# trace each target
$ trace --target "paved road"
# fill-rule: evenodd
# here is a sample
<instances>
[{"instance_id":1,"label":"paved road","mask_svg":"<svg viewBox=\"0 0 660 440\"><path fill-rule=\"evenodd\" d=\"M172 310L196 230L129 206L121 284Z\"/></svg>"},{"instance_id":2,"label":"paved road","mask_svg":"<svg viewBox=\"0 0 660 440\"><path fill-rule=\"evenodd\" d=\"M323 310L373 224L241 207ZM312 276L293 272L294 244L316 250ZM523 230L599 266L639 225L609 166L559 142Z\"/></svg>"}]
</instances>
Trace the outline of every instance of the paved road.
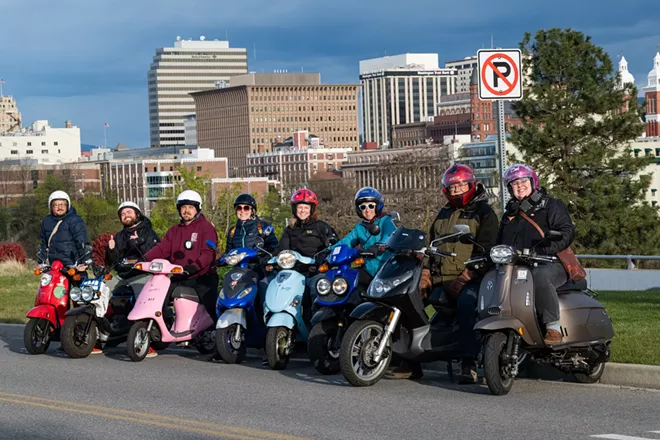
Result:
<instances>
[{"instance_id":1,"label":"paved road","mask_svg":"<svg viewBox=\"0 0 660 440\"><path fill-rule=\"evenodd\" d=\"M305 360L293 361L287 370L278 372L261 367L259 356L252 357L241 366L210 362L193 350L175 349L139 363L133 363L123 354L123 345L104 354L78 360L69 359L52 344L48 353L38 357L24 353L21 326L0 325L0 439L159 439L273 439L290 440L302 438L325 439L526 439L588 439L597 437L626 440L645 438L660 440L660 392L604 386L518 379L510 395L503 397L490 396L485 386L457 386L446 375L429 370L422 381L383 381L370 388L352 388L339 375L328 378L317 374Z\"/></svg>"}]
</instances>

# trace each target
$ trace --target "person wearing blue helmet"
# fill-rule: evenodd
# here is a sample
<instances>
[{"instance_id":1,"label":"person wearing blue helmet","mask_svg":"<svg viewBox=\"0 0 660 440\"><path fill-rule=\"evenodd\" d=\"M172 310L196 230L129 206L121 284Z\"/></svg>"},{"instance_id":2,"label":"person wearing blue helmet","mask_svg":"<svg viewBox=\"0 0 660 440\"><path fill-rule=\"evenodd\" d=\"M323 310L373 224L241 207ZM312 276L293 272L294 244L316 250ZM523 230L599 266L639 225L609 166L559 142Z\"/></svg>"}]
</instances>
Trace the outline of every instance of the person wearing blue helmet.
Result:
<instances>
[{"instance_id":1,"label":"person wearing blue helmet","mask_svg":"<svg viewBox=\"0 0 660 440\"><path fill-rule=\"evenodd\" d=\"M356 213L361 220L352 230L333 247L343 244L353 247L359 246L365 250L371 249L375 256L371 258L366 258L364 267L360 272L358 283L361 288L366 289L383 263L391 256L389 252L378 255L375 248L378 244L386 242L396 229L395 225L390 215L383 211L384 207L383 197L374 187L363 187L357 191L354 201Z\"/></svg>"}]
</instances>

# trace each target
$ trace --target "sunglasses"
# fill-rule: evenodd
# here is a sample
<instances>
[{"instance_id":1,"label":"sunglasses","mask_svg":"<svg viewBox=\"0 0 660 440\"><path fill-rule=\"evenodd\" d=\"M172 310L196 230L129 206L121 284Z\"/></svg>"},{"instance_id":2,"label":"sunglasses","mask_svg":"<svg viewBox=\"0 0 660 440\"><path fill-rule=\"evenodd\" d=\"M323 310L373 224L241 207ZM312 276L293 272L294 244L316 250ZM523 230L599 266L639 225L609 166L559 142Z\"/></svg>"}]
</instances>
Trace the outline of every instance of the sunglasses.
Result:
<instances>
[{"instance_id":1,"label":"sunglasses","mask_svg":"<svg viewBox=\"0 0 660 440\"><path fill-rule=\"evenodd\" d=\"M244 205L239 205L236 207L236 211L251 211L252 208L250 206Z\"/></svg>"},{"instance_id":2,"label":"sunglasses","mask_svg":"<svg viewBox=\"0 0 660 440\"><path fill-rule=\"evenodd\" d=\"M367 209L373 210L376 208L376 204L374 203L365 203L367 204L363 204L359 205L359 209L362 211L363 211Z\"/></svg>"}]
</instances>

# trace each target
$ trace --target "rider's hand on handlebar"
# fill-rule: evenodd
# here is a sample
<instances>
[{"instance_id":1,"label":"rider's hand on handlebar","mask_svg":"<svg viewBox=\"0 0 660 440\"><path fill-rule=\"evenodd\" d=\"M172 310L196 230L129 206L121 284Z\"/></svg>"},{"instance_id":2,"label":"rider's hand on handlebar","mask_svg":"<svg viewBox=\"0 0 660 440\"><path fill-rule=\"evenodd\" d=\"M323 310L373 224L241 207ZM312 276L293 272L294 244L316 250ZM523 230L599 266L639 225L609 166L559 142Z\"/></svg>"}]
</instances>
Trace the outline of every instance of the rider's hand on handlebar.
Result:
<instances>
[{"instance_id":1,"label":"rider's hand on handlebar","mask_svg":"<svg viewBox=\"0 0 660 440\"><path fill-rule=\"evenodd\" d=\"M79 265L75 268L80 272L85 272L87 270L88 266L83 264L84 265Z\"/></svg>"}]
</instances>

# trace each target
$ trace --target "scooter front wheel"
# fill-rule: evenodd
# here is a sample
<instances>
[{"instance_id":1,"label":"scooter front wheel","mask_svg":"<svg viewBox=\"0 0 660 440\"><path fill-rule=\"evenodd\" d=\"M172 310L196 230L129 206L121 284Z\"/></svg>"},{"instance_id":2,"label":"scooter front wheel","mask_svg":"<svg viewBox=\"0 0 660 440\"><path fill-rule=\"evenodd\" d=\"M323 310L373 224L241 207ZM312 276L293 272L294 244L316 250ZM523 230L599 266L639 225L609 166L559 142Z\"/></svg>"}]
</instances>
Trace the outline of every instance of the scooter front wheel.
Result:
<instances>
[{"instance_id":1,"label":"scooter front wheel","mask_svg":"<svg viewBox=\"0 0 660 440\"><path fill-rule=\"evenodd\" d=\"M71 358L84 358L90 355L97 341L98 335L96 322L92 316L84 314L73 316L67 316L63 324L61 331L61 341L62 347L66 353ZM89 332L85 333L88 323L89 325ZM90 319L93 322L89 323Z\"/></svg>"},{"instance_id":2,"label":"scooter front wheel","mask_svg":"<svg viewBox=\"0 0 660 440\"><path fill-rule=\"evenodd\" d=\"M340 351L340 363L342 374L351 385L360 387L373 385L383 377L391 361L390 347L387 348L378 362L374 361L373 357L377 350L381 339L385 333L382 323L370 320L359 320L350 325L342 341ZM392 343L388 341L388 345Z\"/></svg>"},{"instance_id":3,"label":"scooter front wheel","mask_svg":"<svg viewBox=\"0 0 660 440\"><path fill-rule=\"evenodd\" d=\"M205 355L214 353L216 349L215 332L212 330L208 330L198 335L195 341L195 346L199 353Z\"/></svg>"},{"instance_id":4,"label":"scooter front wheel","mask_svg":"<svg viewBox=\"0 0 660 440\"><path fill-rule=\"evenodd\" d=\"M242 334L246 331L238 324L234 324L227 327L216 329L216 354L228 364L237 364L242 362L245 357L246 351L246 346L242 340L236 340L235 336L238 328L241 327Z\"/></svg>"},{"instance_id":5,"label":"scooter front wheel","mask_svg":"<svg viewBox=\"0 0 660 440\"><path fill-rule=\"evenodd\" d=\"M279 327L272 327L267 330L265 350L270 369L277 370L285 369L289 361L290 352L289 351L289 334L292 330L281 326Z\"/></svg>"},{"instance_id":6,"label":"scooter front wheel","mask_svg":"<svg viewBox=\"0 0 660 440\"><path fill-rule=\"evenodd\" d=\"M483 360L485 377L488 387L492 394L497 395L507 395L513 386L514 378L506 372L508 364L502 361L502 357L506 348L507 340L507 335L500 332L489 334L485 341L484 356Z\"/></svg>"},{"instance_id":7,"label":"scooter front wheel","mask_svg":"<svg viewBox=\"0 0 660 440\"><path fill-rule=\"evenodd\" d=\"M130 359L135 362L141 362L147 355L150 343L150 336L147 330L147 322L143 321L139 321L134 323L128 333L126 347L127 345L127 354Z\"/></svg>"},{"instance_id":8,"label":"scooter front wheel","mask_svg":"<svg viewBox=\"0 0 660 440\"><path fill-rule=\"evenodd\" d=\"M31 354L42 354L46 352L51 342L51 325L49 321L45 319L35 318L31 318L24 327L24 342L27 352Z\"/></svg>"}]
</instances>

